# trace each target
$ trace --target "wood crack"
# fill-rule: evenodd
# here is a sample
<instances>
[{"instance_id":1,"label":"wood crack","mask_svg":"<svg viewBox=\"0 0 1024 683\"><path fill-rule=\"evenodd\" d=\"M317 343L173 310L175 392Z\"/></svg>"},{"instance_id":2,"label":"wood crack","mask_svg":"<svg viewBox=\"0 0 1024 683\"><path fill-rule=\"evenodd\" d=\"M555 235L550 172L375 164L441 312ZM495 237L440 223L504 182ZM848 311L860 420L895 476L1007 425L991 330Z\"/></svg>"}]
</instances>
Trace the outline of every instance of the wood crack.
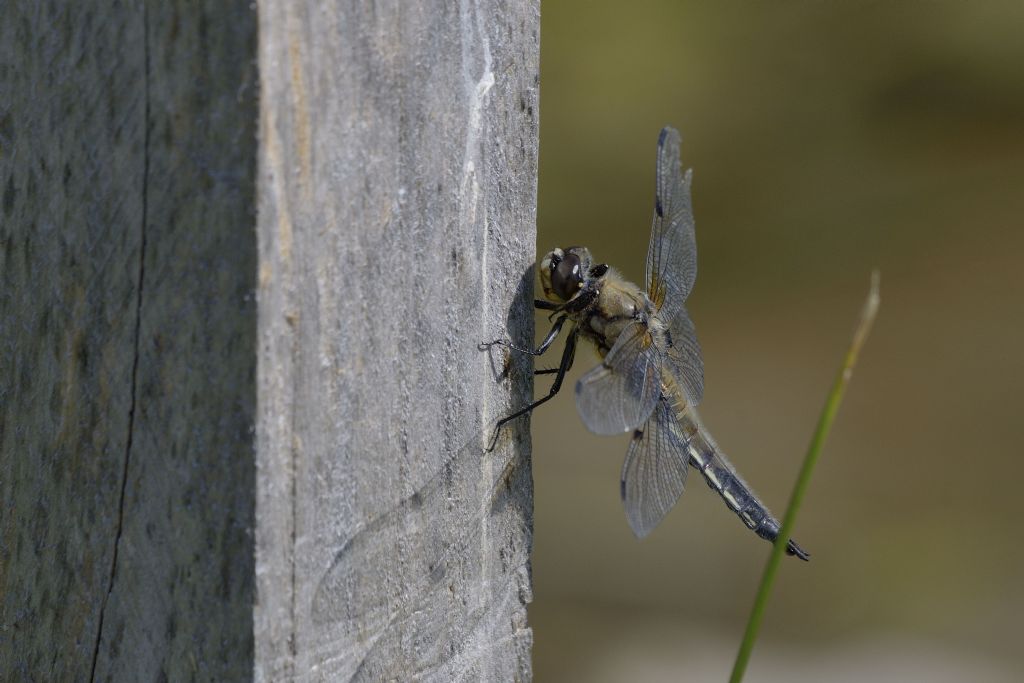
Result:
<instances>
[{"instance_id":1,"label":"wood crack","mask_svg":"<svg viewBox=\"0 0 1024 683\"><path fill-rule=\"evenodd\" d=\"M144 65L143 82L144 115L143 126L143 156L139 260L137 274L137 294L135 304L135 311L132 367L130 379L130 392L127 431L120 485L117 516L117 526L112 554L107 588L101 603L91 665L90 682L95 681L100 647L102 640L107 605L115 584L118 554L123 531L125 504L129 463L133 444L140 349L141 317L143 297L146 243L146 227L148 216L148 201L150 138L150 95L149 91L150 69L150 58L147 9L145 3L142 8L143 54Z\"/></svg>"}]
</instances>

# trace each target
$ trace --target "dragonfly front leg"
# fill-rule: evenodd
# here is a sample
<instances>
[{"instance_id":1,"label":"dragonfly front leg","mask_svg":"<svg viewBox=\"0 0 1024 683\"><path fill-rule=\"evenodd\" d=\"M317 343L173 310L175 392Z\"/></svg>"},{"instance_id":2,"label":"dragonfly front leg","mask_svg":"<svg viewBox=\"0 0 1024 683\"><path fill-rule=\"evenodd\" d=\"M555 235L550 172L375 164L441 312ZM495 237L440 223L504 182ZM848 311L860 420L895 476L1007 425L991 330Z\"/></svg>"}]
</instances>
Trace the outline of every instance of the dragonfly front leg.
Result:
<instances>
[{"instance_id":1,"label":"dragonfly front leg","mask_svg":"<svg viewBox=\"0 0 1024 683\"><path fill-rule=\"evenodd\" d=\"M576 343L578 336L577 330L573 329L567 340L555 379L547 395L498 421L487 449L489 453L495 447L500 430L504 425L521 416L527 414L540 405L549 400L557 394L561 387L566 374L574 362ZM561 325L564 321L564 317L556 323L556 327L560 329ZM554 335L548 334L553 339ZM555 337L557 332L553 330Z\"/></svg>"},{"instance_id":2,"label":"dragonfly front leg","mask_svg":"<svg viewBox=\"0 0 1024 683\"><path fill-rule=\"evenodd\" d=\"M534 304L535 308L543 310L556 311L562 310L564 308L564 304L558 304L551 302L539 299L535 299Z\"/></svg>"},{"instance_id":3,"label":"dragonfly front leg","mask_svg":"<svg viewBox=\"0 0 1024 683\"><path fill-rule=\"evenodd\" d=\"M504 346L518 352L529 354L535 356L540 356L548 349L557 337L567 319L567 314L562 314L556 321L550 331L537 349L529 349L517 346L508 341L499 339L489 342L480 343L481 350L485 350L495 345Z\"/></svg>"}]
</instances>

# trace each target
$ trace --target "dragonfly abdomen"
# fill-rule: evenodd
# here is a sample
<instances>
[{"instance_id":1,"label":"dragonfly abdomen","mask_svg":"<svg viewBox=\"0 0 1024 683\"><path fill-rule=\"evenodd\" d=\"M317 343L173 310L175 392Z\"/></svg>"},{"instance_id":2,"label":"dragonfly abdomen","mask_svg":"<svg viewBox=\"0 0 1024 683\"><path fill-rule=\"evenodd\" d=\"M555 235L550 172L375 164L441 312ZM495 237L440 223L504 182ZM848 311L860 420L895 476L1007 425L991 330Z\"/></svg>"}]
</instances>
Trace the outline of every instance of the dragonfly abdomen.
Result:
<instances>
[{"instance_id":1,"label":"dragonfly abdomen","mask_svg":"<svg viewBox=\"0 0 1024 683\"><path fill-rule=\"evenodd\" d=\"M694 409L689 407L676 416L688 440L688 453L691 466L700 471L709 487L718 493L728 506L741 520L750 529L763 539L774 542L780 532L780 523L757 497L753 491L739 475L702 426ZM787 552L806 560L810 556L791 539L787 547Z\"/></svg>"}]
</instances>

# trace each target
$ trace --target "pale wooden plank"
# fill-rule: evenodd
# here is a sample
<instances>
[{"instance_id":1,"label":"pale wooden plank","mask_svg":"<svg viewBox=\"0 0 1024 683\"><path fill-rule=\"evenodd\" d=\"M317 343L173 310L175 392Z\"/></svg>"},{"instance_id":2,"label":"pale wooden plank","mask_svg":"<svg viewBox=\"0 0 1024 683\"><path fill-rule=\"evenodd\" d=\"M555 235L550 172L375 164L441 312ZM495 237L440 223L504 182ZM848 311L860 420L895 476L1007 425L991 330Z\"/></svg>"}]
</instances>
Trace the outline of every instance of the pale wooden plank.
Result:
<instances>
[{"instance_id":1,"label":"pale wooden plank","mask_svg":"<svg viewBox=\"0 0 1024 683\"><path fill-rule=\"evenodd\" d=\"M511 334L525 344L532 340L532 295L537 147L538 6L535 2L290 3L283 0L260 4L261 133L259 228L260 250L260 325L256 651L258 680L528 680L531 635L524 616L530 593L528 563L532 518L528 447L522 429L491 455L458 450L484 422L529 398L531 364L517 358L507 379L497 379L478 341Z\"/></svg>"}]
</instances>

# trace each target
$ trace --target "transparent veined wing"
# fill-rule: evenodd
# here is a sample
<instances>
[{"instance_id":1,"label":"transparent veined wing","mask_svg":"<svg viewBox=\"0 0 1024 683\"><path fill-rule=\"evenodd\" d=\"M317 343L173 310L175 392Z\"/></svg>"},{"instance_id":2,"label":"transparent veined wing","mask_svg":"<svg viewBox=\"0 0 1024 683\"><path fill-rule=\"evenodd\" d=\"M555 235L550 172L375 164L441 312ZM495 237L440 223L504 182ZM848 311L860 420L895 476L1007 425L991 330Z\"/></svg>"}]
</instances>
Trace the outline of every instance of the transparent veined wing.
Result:
<instances>
[{"instance_id":1,"label":"transparent veined wing","mask_svg":"<svg viewBox=\"0 0 1024 683\"><path fill-rule=\"evenodd\" d=\"M659 137L657 158L655 207L646 267L647 293L663 320L671 321L682 307L694 284L697 270L695 235L690 190L692 171L682 174L680 158L680 135L674 128L664 127Z\"/></svg>"},{"instance_id":2,"label":"transparent veined wing","mask_svg":"<svg viewBox=\"0 0 1024 683\"><path fill-rule=\"evenodd\" d=\"M702 400L704 379L704 370L702 354L693 323L688 314L685 305L681 305L672 319L668 321L669 336L671 343L664 354L678 383L683 387L690 404L696 406Z\"/></svg>"},{"instance_id":3,"label":"transparent veined wing","mask_svg":"<svg viewBox=\"0 0 1024 683\"><path fill-rule=\"evenodd\" d=\"M635 432L624 462L621 480L621 493L630 526L637 537L643 538L655 528L675 504L683 492L687 474L688 457L685 438L681 433L668 400L662 396L643 429Z\"/></svg>"},{"instance_id":4,"label":"transparent veined wing","mask_svg":"<svg viewBox=\"0 0 1024 683\"><path fill-rule=\"evenodd\" d=\"M633 430L645 422L651 413L661 393L661 375L662 355L655 345L646 324L633 323L625 328L601 363L583 376L576 385L577 408L583 422L592 432L603 435L617 434Z\"/></svg>"}]
</instances>

